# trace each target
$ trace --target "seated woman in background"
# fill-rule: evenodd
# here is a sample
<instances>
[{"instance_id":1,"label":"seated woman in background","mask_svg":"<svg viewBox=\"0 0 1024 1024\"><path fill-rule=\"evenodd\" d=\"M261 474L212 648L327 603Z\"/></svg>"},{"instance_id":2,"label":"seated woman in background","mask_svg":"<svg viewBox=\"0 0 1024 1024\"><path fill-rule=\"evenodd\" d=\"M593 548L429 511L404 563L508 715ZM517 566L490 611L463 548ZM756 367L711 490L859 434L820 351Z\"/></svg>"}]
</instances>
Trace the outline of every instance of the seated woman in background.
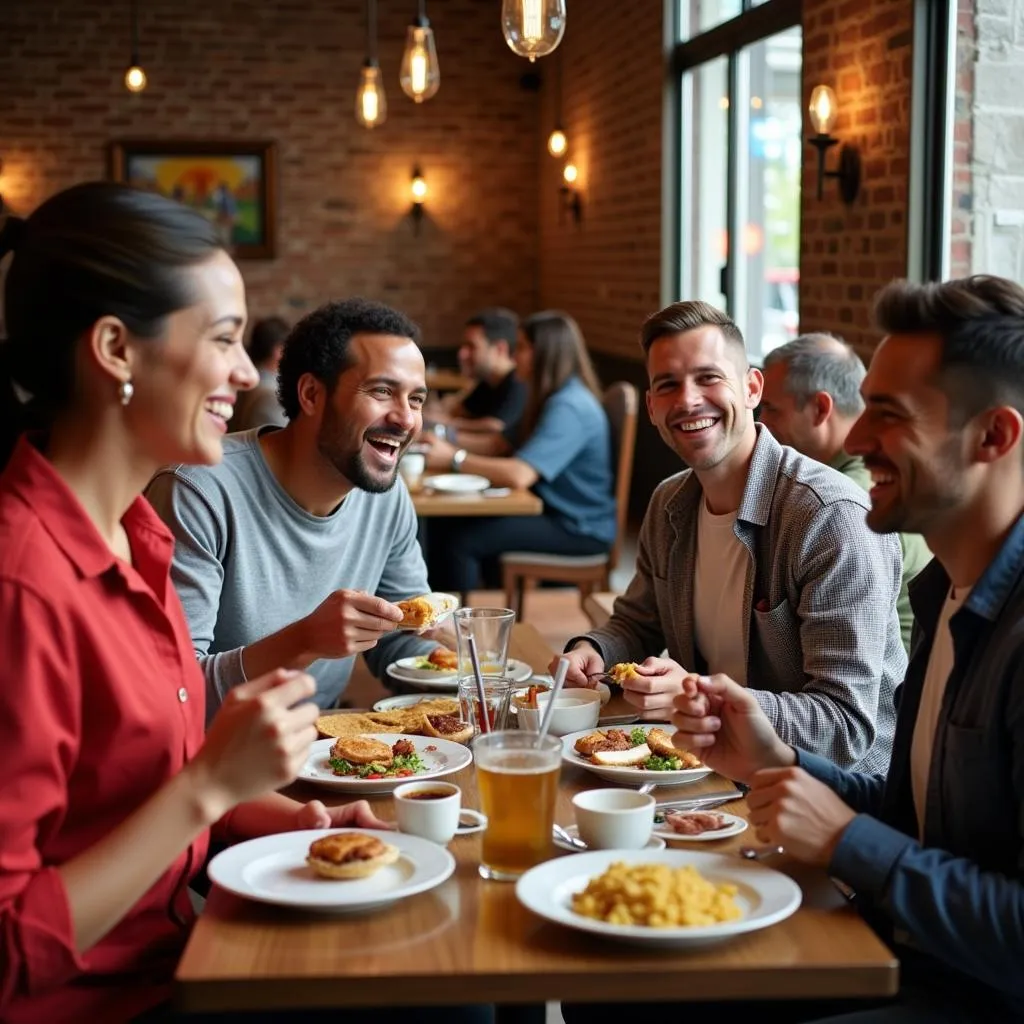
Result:
<instances>
[{"instance_id":1,"label":"seated woman in background","mask_svg":"<svg viewBox=\"0 0 1024 1024\"><path fill-rule=\"evenodd\" d=\"M195 916L186 887L203 865L211 825L231 841L279 831L337 826L384 827L364 801L328 810L318 801L303 805L272 791L294 780L316 736L312 677L278 670L233 689L204 738L205 688L180 603L170 581L172 536L140 494L157 467L173 462L216 463L236 394L258 379L241 343L246 311L243 280L206 219L157 195L106 182L73 187L43 203L27 221L9 217L0 233L0 257L13 250L4 290L7 339L0 348L0 542L0 751L0 1018L3 1022L168 1020L173 971ZM40 431L21 434L26 418Z\"/></svg>"},{"instance_id":2,"label":"seated woman in background","mask_svg":"<svg viewBox=\"0 0 1024 1024\"><path fill-rule=\"evenodd\" d=\"M433 519L428 524L428 570L433 587L460 592L501 585L499 556L506 551L519 550L566 555L587 555L608 552L615 538L616 524L611 429L601 401L600 387L577 323L565 313L550 310L533 315L522 323L515 351L516 373L531 387L525 414L514 435L466 435L460 447L425 433L427 466L434 471L454 470L486 477L494 487L531 488L545 503L541 516Z\"/></svg>"}]
</instances>

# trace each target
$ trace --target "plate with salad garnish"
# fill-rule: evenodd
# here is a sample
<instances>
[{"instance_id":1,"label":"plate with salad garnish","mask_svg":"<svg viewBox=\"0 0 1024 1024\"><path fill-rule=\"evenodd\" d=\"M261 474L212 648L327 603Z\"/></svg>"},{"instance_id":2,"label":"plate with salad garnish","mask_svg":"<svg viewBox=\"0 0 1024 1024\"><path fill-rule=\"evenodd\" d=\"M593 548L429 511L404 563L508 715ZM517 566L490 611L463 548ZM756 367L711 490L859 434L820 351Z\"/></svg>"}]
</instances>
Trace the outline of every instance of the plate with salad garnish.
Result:
<instances>
[{"instance_id":1,"label":"plate with salad garnish","mask_svg":"<svg viewBox=\"0 0 1024 1024\"><path fill-rule=\"evenodd\" d=\"M325 787L361 795L388 793L404 782L435 779L458 771L472 763L472 755L465 745L436 737L395 733L367 733L314 741L306 763L299 773L298 780Z\"/></svg>"},{"instance_id":2,"label":"plate with salad garnish","mask_svg":"<svg viewBox=\"0 0 1024 1024\"><path fill-rule=\"evenodd\" d=\"M662 724L640 725L587 730L563 736L563 762L585 768L605 780L628 785L638 785L649 782L662 786L695 782L712 772L695 755L672 746L671 736L676 730L674 726Z\"/></svg>"}]
</instances>

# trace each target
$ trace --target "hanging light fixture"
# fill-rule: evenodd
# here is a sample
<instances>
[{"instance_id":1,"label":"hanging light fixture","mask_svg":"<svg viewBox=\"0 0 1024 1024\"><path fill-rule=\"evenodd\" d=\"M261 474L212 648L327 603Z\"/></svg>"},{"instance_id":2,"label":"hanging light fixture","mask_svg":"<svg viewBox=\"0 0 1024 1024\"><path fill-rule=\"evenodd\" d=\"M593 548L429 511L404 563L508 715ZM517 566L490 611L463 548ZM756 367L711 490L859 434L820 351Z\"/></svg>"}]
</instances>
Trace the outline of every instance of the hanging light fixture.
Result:
<instances>
[{"instance_id":1,"label":"hanging light fixture","mask_svg":"<svg viewBox=\"0 0 1024 1024\"><path fill-rule=\"evenodd\" d=\"M566 21L566 9L565 0L502 0L502 28L506 41L515 54L528 58L531 62L552 52L560 43L564 33Z\"/></svg>"},{"instance_id":2,"label":"hanging light fixture","mask_svg":"<svg viewBox=\"0 0 1024 1024\"><path fill-rule=\"evenodd\" d=\"M376 54L377 38L377 16L376 0L367 0L367 56L362 66L359 86L357 91L355 107L356 119L359 124L371 129L384 123L386 119L387 107L382 76Z\"/></svg>"},{"instance_id":3,"label":"hanging light fixture","mask_svg":"<svg viewBox=\"0 0 1024 1024\"><path fill-rule=\"evenodd\" d=\"M125 73L124 78L125 87L132 93L138 93L144 90L147 84L147 76L140 64L138 52L138 23L137 0L130 0L131 52L130 64Z\"/></svg>"},{"instance_id":4,"label":"hanging light fixture","mask_svg":"<svg viewBox=\"0 0 1024 1024\"><path fill-rule=\"evenodd\" d=\"M559 58L557 69L554 76L555 90L554 104L555 110L555 125L547 140L547 148L550 155L556 158L562 157L568 150L568 139L562 127L562 102L561 98L562 60Z\"/></svg>"},{"instance_id":5,"label":"hanging light fixture","mask_svg":"<svg viewBox=\"0 0 1024 1024\"><path fill-rule=\"evenodd\" d=\"M403 90L410 98L419 103L434 96L438 90L440 82L440 74L434 34L425 12L425 0L419 0L418 15L407 28L406 44L400 71L400 83Z\"/></svg>"}]
</instances>

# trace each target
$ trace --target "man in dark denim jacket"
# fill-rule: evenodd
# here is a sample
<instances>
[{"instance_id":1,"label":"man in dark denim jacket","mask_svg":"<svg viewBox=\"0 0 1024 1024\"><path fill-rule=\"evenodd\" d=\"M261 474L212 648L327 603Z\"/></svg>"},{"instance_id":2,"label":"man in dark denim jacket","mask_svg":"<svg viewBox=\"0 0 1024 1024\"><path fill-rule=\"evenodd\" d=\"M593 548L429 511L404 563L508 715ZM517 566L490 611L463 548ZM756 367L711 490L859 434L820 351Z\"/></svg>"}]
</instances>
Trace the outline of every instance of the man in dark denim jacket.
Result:
<instances>
[{"instance_id":1,"label":"man in dark denim jacket","mask_svg":"<svg viewBox=\"0 0 1024 1024\"><path fill-rule=\"evenodd\" d=\"M749 816L762 841L783 845L792 857L821 866L854 889L865 914L900 954L903 984L896 1002L832 1020L862 1024L893 1021L1004 1022L1024 1020L1024 436L1024 288L999 278L977 277L938 285L891 284L878 296L877 317L887 337L876 353L862 390L868 407L846 441L848 450L863 457L875 481L868 524L877 531L920 531L937 557L910 587L916 623L906 684L902 687L889 777L852 773L781 742L748 692L726 677L691 677L676 705L677 740L725 775L750 783ZM789 1020L822 1016L809 1006Z\"/></svg>"}]
</instances>

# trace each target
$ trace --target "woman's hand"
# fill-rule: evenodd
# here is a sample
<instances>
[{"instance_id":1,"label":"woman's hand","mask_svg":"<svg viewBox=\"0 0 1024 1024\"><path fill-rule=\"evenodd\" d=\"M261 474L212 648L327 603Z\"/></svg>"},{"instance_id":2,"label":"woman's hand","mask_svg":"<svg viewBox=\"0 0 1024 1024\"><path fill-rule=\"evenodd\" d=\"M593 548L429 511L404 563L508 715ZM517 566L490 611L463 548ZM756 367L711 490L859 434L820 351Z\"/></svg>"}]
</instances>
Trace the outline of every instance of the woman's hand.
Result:
<instances>
[{"instance_id":1,"label":"woman's hand","mask_svg":"<svg viewBox=\"0 0 1024 1024\"><path fill-rule=\"evenodd\" d=\"M200 751L186 769L195 780L198 797L212 823L241 802L254 799L293 781L308 756L310 747L317 736L315 725L320 709L310 701L316 690L315 680L307 674L279 669L232 689L212 722Z\"/></svg>"},{"instance_id":2,"label":"woman's hand","mask_svg":"<svg viewBox=\"0 0 1024 1024\"><path fill-rule=\"evenodd\" d=\"M328 808L320 800L313 800L301 806L297 811L295 828L298 830L343 827L353 827L384 830L394 830L395 826L377 817L366 800L361 800Z\"/></svg>"}]
</instances>

